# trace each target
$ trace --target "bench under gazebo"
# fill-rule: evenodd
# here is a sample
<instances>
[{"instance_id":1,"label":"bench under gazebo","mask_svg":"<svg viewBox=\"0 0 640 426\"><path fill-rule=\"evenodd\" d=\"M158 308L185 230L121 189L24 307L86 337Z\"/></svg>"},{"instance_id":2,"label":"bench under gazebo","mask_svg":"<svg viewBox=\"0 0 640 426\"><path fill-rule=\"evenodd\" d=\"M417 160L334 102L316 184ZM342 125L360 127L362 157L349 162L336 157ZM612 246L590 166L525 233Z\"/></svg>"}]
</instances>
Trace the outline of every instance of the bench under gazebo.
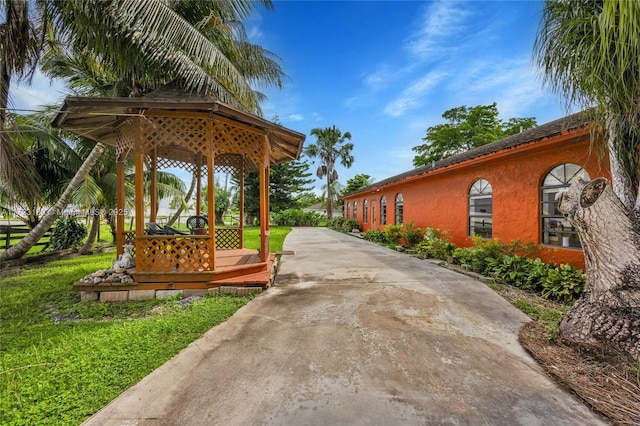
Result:
<instances>
[{"instance_id":1,"label":"bench under gazebo","mask_svg":"<svg viewBox=\"0 0 640 426\"><path fill-rule=\"evenodd\" d=\"M54 126L114 147L117 155L117 187L116 248L119 256L129 247L135 257L135 270L130 272L135 281L126 286L111 282L109 291L206 289L226 285L269 285L274 257L269 251L269 165L299 159L305 136L224 103L212 97L186 93L174 87L166 87L143 97L120 98L68 97L53 122ZM148 232L149 224L157 223L156 210L157 201L156 171L165 168L183 169L196 177L196 212L206 211L201 220L209 226L191 234ZM215 177L217 173L228 173L238 177L240 221L237 227L215 227ZM244 177L251 171L258 171L260 186L260 250L244 249ZM135 194L135 229L125 230L125 163L134 164ZM203 186L207 189L206 210L200 203ZM145 198L149 201L149 207L145 209ZM149 180L145 186L145 173ZM90 291L87 287L78 290Z\"/></svg>"}]
</instances>

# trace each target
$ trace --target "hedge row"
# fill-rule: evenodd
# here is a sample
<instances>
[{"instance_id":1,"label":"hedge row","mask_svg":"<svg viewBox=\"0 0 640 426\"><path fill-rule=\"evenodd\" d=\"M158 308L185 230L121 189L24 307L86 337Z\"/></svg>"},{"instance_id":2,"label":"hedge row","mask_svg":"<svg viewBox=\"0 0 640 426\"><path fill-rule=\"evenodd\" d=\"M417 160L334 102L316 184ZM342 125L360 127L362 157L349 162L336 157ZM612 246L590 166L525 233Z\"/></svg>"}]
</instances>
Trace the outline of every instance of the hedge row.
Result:
<instances>
[{"instance_id":1,"label":"hedge row","mask_svg":"<svg viewBox=\"0 0 640 426\"><path fill-rule=\"evenodd\" d=\"M540 294L544 298L561 301L567 303L573 303L583 291L586 280L585 274L571 265L563 264L545 263L534 256L541 248L531 243L524 244L520 241L505 243L497 239L487 240L480 238L473 238L474 246L463 248L456 247L447 238L445 232L433 228L421 229L410 224L400 225L388 225L384 231L371 230L364 233L363 237L367 240L386 245L400 244L404 246L414 248L419 257L440 259L460 266L465 269L493 278L498 281Z\"/></svg>"}]
</instances>

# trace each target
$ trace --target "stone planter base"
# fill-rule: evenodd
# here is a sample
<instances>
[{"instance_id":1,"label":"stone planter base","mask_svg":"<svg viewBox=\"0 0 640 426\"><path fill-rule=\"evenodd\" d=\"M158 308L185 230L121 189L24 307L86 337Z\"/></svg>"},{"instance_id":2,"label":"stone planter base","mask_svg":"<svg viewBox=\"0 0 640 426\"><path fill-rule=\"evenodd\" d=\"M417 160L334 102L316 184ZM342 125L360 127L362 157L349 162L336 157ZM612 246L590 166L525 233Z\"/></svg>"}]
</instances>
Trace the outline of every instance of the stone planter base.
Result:
<instances>
[{"instance_id":1,"label":"stone planter base","mask_svg":"<svg viewBox=\"0 0 640 426\"><path fill-rule=\"evenodd\" d=\"M117 302L121 302L130 300L135 301L170 298L173 297L179 297L184 298L194 296L202 296L206 294L213 294L224 293L233 294L240 297L246 297L253 293L260 293L264 290L261 286L249 287L219 286L207 289L162 290L112 290L104 289L81 291L81 301Z\"/></svg>"}]
</instances>

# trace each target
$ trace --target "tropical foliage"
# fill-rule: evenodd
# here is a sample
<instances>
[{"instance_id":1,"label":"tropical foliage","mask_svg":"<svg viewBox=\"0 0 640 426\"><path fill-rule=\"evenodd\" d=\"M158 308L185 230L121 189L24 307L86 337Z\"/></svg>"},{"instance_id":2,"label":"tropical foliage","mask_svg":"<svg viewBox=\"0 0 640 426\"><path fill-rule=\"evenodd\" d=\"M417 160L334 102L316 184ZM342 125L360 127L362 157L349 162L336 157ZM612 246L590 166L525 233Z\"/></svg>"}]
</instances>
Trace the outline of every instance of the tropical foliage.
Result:
<instances>
[{"instance_id":1,"label":"tropical foliage","mask_svg":"<svg viewBox=\"0 0 640 426\"><path fill-rule=\"evenodd\" d=\"M450 109L444 112L441 116L448 122L427 128L426 136L422 139L425 143L412 148L417 154L414 158L413 163L416 167L426 165L439 160L498 140L531 128L537 125L535 118L531 117L523 118L511 118L506 121L500 120L496 102L490 105L480 105L472 107L463 106Z\"/></svg>"},{"instance_id":2,"label":"tropical foliage","mask_svg":"<svg viewBox=\"0 0 640 426\"><path fill-rule=\"evenodd\" d=\"M288 209L279 212L273 215L271 220L273 225L294 227L303 226L319 226L324 221L326 221L326 217L320 213L312 212L306 212L300 209Z\"/></svg>"},{"instance_id":3,"label":"tropical foliage","mask_svg":"<svg viewBox=\"0 0 640 426\"><path fill-rule=\"evenodd\" d=\"M357 191L370 185L374 182L370 175L366 174L356 174L355 176L347 180L346 186L342 189L343 194L349 194L353 192Z\"/></svg>"},{"instance_id":4,"label":"tropical foliage","mask_svg":"<svg viewBox=\"0 0 640 426\"><path fill-rule=\"evenodd\" d=\"M327 128L313 128L310 133L316 137L316 143L307 145L304 150L304 154L313 159L317 157L319 164L316 174L320 179L326 177L326 184L325 189L327 204L327 214L329 218L333 218L333 185L338 179L338 174L335 168L337 161L348 169L353 164L354 158L351 154L354 144L346 141L351 139L351 135L348 131L343 134L335 125Z\"/></svg>"},{"instance_id":5,"label":"tropical foliage","mask_svg":"<svg viewBox=\"0 0 640 426\"><path fill-rule=\"evenodd\" d=\"M65 78L76 93L118 96L139 96L165 84L174 83L185 89L214 95L223 101L252 112L260 113L259 101L264 98L251 85L281 85L284 76L277 56L248 42L242 22L260 4L270 9L273 4L268 0L257 2L247 0L182 2L122 0L97 0L79 1L53 0L38 2L24 0L4 1L5 21L2 25L2 73L0 80L1 141L0 146L0 185L8 196L13 197L18 181L28 194L37 195L40 189L35 183L35 173L29 163L24 164L12 138L4 131L9 88L12 75L28 77L44 51L46 59L44 68L50 75ZM98 142L86 158L52 208L48 210L38 226L20 243L0 255L0 259L20 257L35 243L67 205L76 189L86 178L106 147ZM23 174L25 179L13 179Z\"/></svg>"},{"instance_id":6,"label":"tropical foliage","mask_svg":"<svg viewBox=\"0 0 640 426\"><path fill-rule=\"evenodd\" d=\"M284 210L306 207L298 200L305 194L309 194L310 189L309 185L314 181L310 179L309 164L305 161L292 161L287 163L277 164L270 167L269 183L270 203L270 211L273 213L278 213ZM250 172L245 179L245 202L244 206L245 212L245 223L251 225L258 216L260 205L259 188L260 190L258 173ZM235 176L233 181L236 186L239 185L239 180Z\"/></svg>"}]
</instances>

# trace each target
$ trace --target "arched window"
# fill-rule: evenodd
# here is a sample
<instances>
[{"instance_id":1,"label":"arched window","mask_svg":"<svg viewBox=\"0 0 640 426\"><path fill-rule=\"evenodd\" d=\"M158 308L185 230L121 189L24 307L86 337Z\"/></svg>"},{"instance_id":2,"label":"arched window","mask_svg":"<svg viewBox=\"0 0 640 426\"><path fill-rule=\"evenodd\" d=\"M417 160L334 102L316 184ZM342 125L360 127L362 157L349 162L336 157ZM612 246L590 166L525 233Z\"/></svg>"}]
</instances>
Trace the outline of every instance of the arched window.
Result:
<instances>
[{"instance_id":1,"label":"arched window","mask_svg":"<svg viewBox=\"0 0 640 426\"><path fill-rule=\"evenodd\" d=\"M357 201L354 201L353 204L353 219L357 220Z\"/></svg>"},{"instance_id":2,"label":"arched window","mask_svg":"<svg viewBox=\"0 0 640 426\"><path fill-rule=\"evenodd\" d=\"M542 183L541 192L541 203L542 243L548 245L566 247L581 248L581 246L577 232L557 209L558 202L555 199L557 194L564 191L577 179L589 180L589 176L583 168L575 164L566 163L554 167L545 177Z\"/></svg>"},{"instance_id":3,"label":"arched window","mask_svg":"<svg viewBox=\"0 0 640 426\"><path fill-rule=\"evenodd\" d=\"M368 221L368 201L366 198L363 202L363 223L367 223Z\"/></svg>"},{"instance_id":4,"label":"arched window","mask_svg":"<svg viewBox=\"0 0 640 426\"><path fill-rule=\"evenodd\" d=\"M381 200L380 201L380 225L386 225L386 209L387 205L386 196L382 196Z\"/></svg>"},{"instance_id":5,"label":"arched window","mask_svg":"<svg viewBox=\"0 0 640 426\"><path fill-rule=\"evenodd\" d=\"M350 213L350 203L348 202L346 203L345 214L345 218L347 218L348 220Z\"/></svg>"},{"instance_id":6,"label":"arched window","mask_svg":"<svg viewBox=\"0 0 640 426\"><path fill-rule=\"evenodd\" d=\"M492 238L492 186L486 179L477 179L472 185L469 191L469 225L468 234L471 236L478 236L484 238Z\"/></svg>"},{"instance_id":7,"label":"arched window","mask_svg":"<svg viewBox=\"0 0 640 426\"><path fill-rule=\"evenodd\" d=\"M402 224L403 222L403 197L401 193L396 194L395 203L395 224Z\"/></svg>"}]
</instances>

